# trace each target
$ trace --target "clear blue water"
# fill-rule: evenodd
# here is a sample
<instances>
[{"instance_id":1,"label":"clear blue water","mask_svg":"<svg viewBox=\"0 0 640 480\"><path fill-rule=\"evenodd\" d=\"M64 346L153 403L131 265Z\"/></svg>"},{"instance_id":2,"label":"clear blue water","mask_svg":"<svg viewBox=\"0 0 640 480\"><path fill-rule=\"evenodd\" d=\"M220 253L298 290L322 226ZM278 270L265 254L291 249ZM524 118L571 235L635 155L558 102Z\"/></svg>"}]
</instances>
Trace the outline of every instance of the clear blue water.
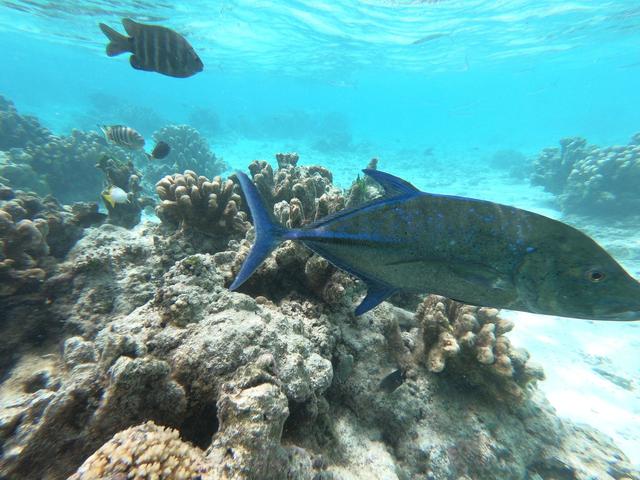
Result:
<instances>
[{"instance_id":1,"label":"clear blue water","mask_svg":"<svg viewBox=\"0 0 640 480\"><path fill-rule=\"evenodd\" d=\"M516 0L509 1L445 0L434 2L406 1L191 1L187 2L111 1L13 1L0 1L0 40L3 56L0 93L13 100L20 111L34 114L56 132L66 133L72 128L94 128L96 122L117 123L119 118L100 118L97 98L104 96L125 104L150 108L170 123L188 123L197 108L216 113L208 134L213 150L235 168L244 168L254 158L272 159L277 151L299 151L302 163L320 163L335 171L337 182L345 187L372 156L380 157L381 168L405 177L424 189L496 200L558 217L548 193L490 169L486 160L499 150L514 149L530 156L564 137L579 135L598 145L625 144L640 127L640 5L637 0L598 1ZM636 463L640 463L640 368L638 363L639 325L584 322L516 314L516 339L544 364L550 379L542 385L561 414L592 423L612 436ZM116 26L126 16L160 23L185 34L205 62L205 72L184 80L132 70L126 57L109 58L104 54L105 38L97 27L99 21ZM640 246L636 224L628 223L613 231L594 224L580 225L613 252L634 275L640 272ZM594 356L604 357L636 387L630 391L618 388L594 374L588 359ZM319 148L319 141L329 139L333 148Z\"/></svg>"}]
</instances>

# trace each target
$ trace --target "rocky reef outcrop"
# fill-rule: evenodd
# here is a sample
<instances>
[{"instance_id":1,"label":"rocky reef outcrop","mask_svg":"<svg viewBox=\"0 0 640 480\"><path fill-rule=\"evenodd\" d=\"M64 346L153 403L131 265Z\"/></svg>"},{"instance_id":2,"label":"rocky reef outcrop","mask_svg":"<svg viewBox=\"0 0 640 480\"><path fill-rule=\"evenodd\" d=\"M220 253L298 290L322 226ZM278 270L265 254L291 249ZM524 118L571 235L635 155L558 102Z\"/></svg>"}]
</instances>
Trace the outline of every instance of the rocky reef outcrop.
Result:
<instances>
[{"instance_id":1,"label":"rocky reef outcrop","mask_svg":"<svg viewBox=\"0 0 640 480\"><path fill-rule=\"evenodd\" d=\"M560 148L548 148L543 150L534 164L534 171L531 177L532 183L543 186L547 190L557 195L560 206L565 213L570 213L607 216L622 216L636 213L640 204L636 187L640 178L640 145L635 135L628 145L605 147L590 146L584 138L565 138L560 141Z\"/></svg>"}]
</instances>

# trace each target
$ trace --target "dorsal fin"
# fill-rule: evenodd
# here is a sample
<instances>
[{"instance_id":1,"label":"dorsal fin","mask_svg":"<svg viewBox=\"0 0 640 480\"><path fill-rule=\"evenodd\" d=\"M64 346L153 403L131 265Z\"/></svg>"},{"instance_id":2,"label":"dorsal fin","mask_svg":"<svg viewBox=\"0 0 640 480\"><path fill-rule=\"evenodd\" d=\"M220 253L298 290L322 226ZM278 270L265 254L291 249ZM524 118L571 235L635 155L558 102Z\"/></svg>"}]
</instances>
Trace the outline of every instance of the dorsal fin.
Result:
<instances>
[{"instance_id":1,"label":"dorsal fin","mask_svg":"<svg viewBox=\"0 0 640 480\"><path fill-rule=\"evenodd\" d=\"M387 173L371 169L364 169L363 172L381 185L385 192L384 196L388 198L403 195L409 195L421 192L417 188L408 182L400 178Z\"/></svg>"}]
</instances>

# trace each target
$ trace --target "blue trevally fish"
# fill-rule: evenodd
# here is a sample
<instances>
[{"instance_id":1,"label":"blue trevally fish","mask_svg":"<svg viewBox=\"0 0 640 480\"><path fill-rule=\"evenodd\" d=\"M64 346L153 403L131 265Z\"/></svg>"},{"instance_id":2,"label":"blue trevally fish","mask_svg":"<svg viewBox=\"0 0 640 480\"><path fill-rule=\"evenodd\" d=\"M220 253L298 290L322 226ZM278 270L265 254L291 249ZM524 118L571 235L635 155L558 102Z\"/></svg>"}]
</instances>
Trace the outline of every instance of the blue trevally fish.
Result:
<instances>
[{"instance_id":1,"label":"blue trevally fish","mask_svg":"<svg viewBox=\"0 0 640 480\"><path fill-rule=\"evenodd\" d=\"M364 281L368 288L367 295L355 311L356 315L365 313L396 292L403 291L439 294L468 304L567 317L600 320L640 320L640 285L601 247L584 233L566 224L532 212L483 200L422 192L406 181L381 171L366 169L364 173L381 184L385 192L384 196L357 207L338 212L300 229L288 230L276 223L272 213L267 211L256 187L244 173L238 172L237 177L246 197L256 229L256 241L230 289L235 290L246 281L276 246L284 240L298 240L335 265Z\"/></svg>"}]
</instances>

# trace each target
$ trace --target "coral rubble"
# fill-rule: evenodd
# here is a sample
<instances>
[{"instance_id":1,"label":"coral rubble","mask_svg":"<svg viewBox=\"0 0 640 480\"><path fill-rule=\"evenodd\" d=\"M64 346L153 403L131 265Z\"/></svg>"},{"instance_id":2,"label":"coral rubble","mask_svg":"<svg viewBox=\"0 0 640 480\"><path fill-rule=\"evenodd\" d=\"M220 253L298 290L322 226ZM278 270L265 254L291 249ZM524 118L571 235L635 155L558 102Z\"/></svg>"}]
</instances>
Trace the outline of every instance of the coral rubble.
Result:
<instances>
[{"instance_id":1,"label":"coral rubble","mask_svg":"<svg viewBox=\"0 0 640 480\"><path fill-rule=\"evenodd\" d=\"M635 188L640 178L640 146L632 139L628 145L607 147L602 148L590 145L583 138L567 138L560 141L560 148L548 148L543 151L535 162L531 181L535 184L542 185L549 191L557 195L562 210L567 213L583 213L607 216L616 215L626 215L637 210L640 204Z\"/></svg>"}]
</instances>

